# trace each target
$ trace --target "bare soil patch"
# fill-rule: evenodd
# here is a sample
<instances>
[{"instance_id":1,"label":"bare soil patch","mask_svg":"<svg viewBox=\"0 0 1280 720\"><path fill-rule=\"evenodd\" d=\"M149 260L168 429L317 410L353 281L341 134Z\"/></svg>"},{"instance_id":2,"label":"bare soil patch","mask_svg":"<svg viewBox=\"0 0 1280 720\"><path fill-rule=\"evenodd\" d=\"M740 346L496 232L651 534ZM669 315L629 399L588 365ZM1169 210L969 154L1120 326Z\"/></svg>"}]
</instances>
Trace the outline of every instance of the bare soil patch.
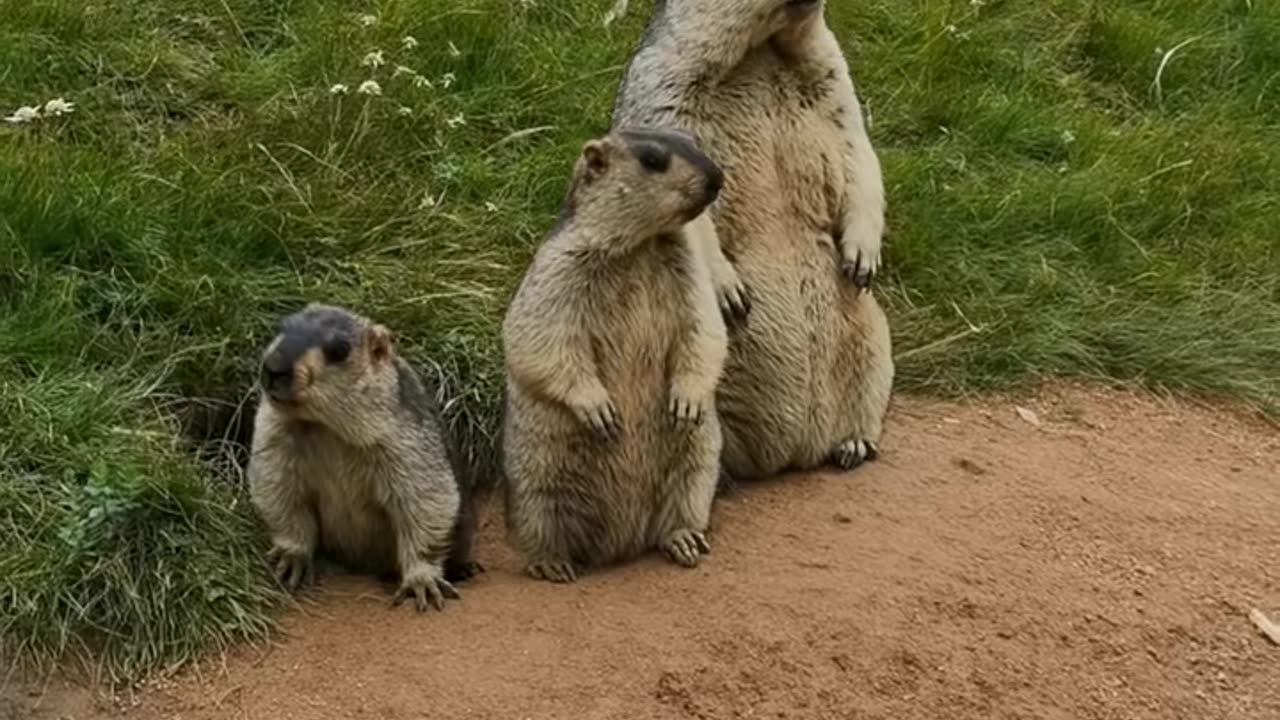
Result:
<instances>
[{"instance_id":1,"label":"bare soil patch","mask_svg":"<svg viewBox=\"0 0 1280 720\"><path fill-rule=\"evenodd\" d=\"M1071 719L1195 718L1272 719L1280 717L1280 652L1249 618L1254 607L1280 621L1280 430L1239 413L1114 390L1049 389L1032 398L961 404L909 398L897 401L881 461L846 475L805 475L739 489L718 502L711 537L713 551L696 570L681 570L656 556L586 576L575 585L555 586L523 578L519 559L504 543L500 507L492 501L484 519L479 557L490 569L441 615L388 609L388 590L362 578L327 577L285 621L288 634L271 648L249 648L143 691L131 701L98 697L66 684L51 684L43 694L11 686L0 697L0 717L252 718L622 718Z\"/></svg>"}]
</instances>

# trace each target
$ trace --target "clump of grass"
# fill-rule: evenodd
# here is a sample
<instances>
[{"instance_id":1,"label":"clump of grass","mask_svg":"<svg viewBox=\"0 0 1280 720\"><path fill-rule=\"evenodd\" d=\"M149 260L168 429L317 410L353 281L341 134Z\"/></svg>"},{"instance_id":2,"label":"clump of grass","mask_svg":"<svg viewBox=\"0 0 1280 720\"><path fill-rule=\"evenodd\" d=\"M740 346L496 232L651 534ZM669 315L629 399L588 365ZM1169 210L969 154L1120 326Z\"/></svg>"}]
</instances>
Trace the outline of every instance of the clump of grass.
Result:
<instances>
[{"instance_id":1,"label":"clump of grass","mask_svg":"<svg viewBox=\"0 0 1280 720\"><path fill-rule=\"evenodd\" d=\"M479 467L489 462L502 381L497 330L503 307L538 238L551 223L582 140L605 129L621 66L638 37L648 2L603 29L610 0L383 0L360 3L163 0L110 4L43 0L4 4L0 41L0 115L59 96L75 102L74 113L0 126L0 498L1 651L46 664L70 651L121 679L186 659L206 648L265 633L278 595L256 560L263 544L239 478L243 447L196 453L182 437L192 404L241 407L275 318L312 299L347 304L398 329L408 358L441 380L447 420ZM882 291L894 325L901 388L960 393L1073 374L1230 395L1276 412L1280 388L1280 252L1273 225L1280 212L1280 53L1280 9L1275 3L1183 0L1143 5L1064 0L1041 2L829 2L829 21L845 44L885 169L891 228Z\"/></svg>"}]
</instances>

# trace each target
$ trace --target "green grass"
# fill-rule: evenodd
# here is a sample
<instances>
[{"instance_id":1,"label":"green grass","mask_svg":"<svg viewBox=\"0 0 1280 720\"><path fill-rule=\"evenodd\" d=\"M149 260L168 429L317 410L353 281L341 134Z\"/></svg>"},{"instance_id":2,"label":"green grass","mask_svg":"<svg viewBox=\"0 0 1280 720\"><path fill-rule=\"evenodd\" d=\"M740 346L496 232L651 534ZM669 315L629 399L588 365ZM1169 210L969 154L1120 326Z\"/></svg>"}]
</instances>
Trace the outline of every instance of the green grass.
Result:
<instances>
[{"instance_id":1,"label":"green grass","mask_svg":"<svg viewBox=\"0 0 1280 720\"><path fill-rule=\"evenodd\" d=\"M481 452L498 410L497 321L522 266L553 217L580 143L605 129L620 69L647 15L643 1L608 32L599 23L612 0L388 0L360 3L325 0L0 0L0 114L61 95L78 104L73 114L26 125L0 124L0 638L4 652L42 667L71 655L123 680L268 631L279 598L258 559L264 541L242 492L235 419L276 316L312 299L349 304L401 330L408 355L441 371L452 425ZM1280 5L1254 0L867 1L831 3L830 19L847 48L885 168L891 228L882 292L894 323L901 389L963 394L1062 374L1097 377L1240 398L1275 413L1280 398ZM381 97L354 92L369 77L381 83ZM433 83L420 88L395 65L410 67ZM364 68L361 59L383 49L387 65ZM190 436L216 439L195 453Z\"/></svg>"}]
</instances>

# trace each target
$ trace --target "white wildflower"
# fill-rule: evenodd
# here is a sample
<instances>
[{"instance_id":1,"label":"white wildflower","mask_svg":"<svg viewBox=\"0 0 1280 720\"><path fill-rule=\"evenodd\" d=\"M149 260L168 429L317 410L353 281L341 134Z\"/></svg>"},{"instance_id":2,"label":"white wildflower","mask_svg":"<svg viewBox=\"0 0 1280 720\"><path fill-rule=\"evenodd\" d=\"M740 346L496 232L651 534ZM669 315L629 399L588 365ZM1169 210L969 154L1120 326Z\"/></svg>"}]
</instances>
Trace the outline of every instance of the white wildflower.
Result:
<instances>
[{"instance_id":1,"label":"white wildflower","mask_svg":"<svg viewBox=\"0 0 1280 720\"><path fill-rule=\"evenodd\" d=\"M418 206L418 210L423 210L429 208L437 207L439 201L432 195L429 188L423 192L423 196Z\"/></svg>"},{"instance_id":2,"label":"white wildflower","mask_svg":"<svg viewBox=\"0 0 1280 720\"><path fill-rule=\"evenodd\" d=\"M15 124L31 122L37 120L41 117L39 106L25 106L17 109L12 115L5 117L6 122Z\"/></svg>"},{"instance_id":3,"label":"white wildflower","mask_svg":"<svg viewBox=\"0 0 1280 720\"><path fill-rule=\"evenodd\" d=\"M1075 142L1076 138L1074 134L1071 130L1067 129L1062 131L1061 137L1063 144L1071 144Z\"/></svg>"},{"instance_id":4,"label":"white wildflower","mask_svg":"<svg viewBox=\"0 0 1280 720\"><path fill-rule=\"evenodd\" d=\"M329 89L329 93L333 95L343 95L349 93L349 86L339 83L332 85Z\"/></svg>"},{"instance_id":5,"label":"white wildflower","mask_svg":"<svg viewBox=\"0 0 1280 720\"><path fill-rule=\"evenodd\" d=\"M484 206L487 212L494 213L498 212L499 209L497 205L492 202L485 202Z\"/></svg>"},{"instance_id":6,"label":"white wildflower","mask_svg":"<svg viewBox=\"0 0 1280 720\"><path fill-rule=\"evenodd\" d=\"M447 89L453 85L456 80L455 74L451 72L444 74L441 79L441 83L444 88Z\"/></svg>"},{"instance_id":7,"label":"white wildflower","mask_svg":"<svg viewBox=\"0 0 1280 720\"><path fill-rule=\"evenodd\" d=\"M621 18L626 14L628 7L628 0L616 0L614 5L605 15L603 19L603 25L607 28L614 22Z\"/></svg>"},{"instance_id":8,"label":"white wildflower","mask_svg":"<svg viewBox=\"0 0 1280 720\"><path fill-rule=\"evenodd\" d=\"M414 86L420 88L433 88L434 86L430 79L421 75L415 75L413 81Z\"/></svg>"},{"instance_id":9,"label":"white wildflower","mask_svg":"<svg viewBox=\"0 0 1280 720\"><path fill-rule=\"evenodd\" d=\"M376 68L382 66L385 62L384 53L380 50L375 50L365 55L361 63L362 65Z\"/></svg>"},{"instance_id":10,"label":"white wildflower","mask_svg":"<svg viewBox=\"0 0 1280 720\"><path fill-rule=\"evenodd\" d=\"M448 51L450 56L455 58L460 57L462 53L452 41L448 41Z\"/></svg>"},{"instance_id":11,"label":"white wildflower","mask_svg":"<svg viewBox=\"0 0 1280 720\"><path fill-rule=\"evenodd\" d=\"M358 20L361 25L365 27L372 27L378 23L378 18L374 15L368 14L364 14L359 16Z\"/></svg>"},{"instance_id":12,"label":"white wildflower","mask_svg":"<svg viewBox=\"0 0 1280 720\"><path fill-rule=\"evenodd\" d=\"M58 116L74 112L74 103L66 101L61 96L48 101L44 107L44 112L46 116Z\"/></svg>"},{"instance_id":13,"label":"white wildflower","mask_svg":"<svg viewBox=\"0 0 1280 720\"><path fill-rule=\"evenodd\" d=\"M402 47L406 50L410 51L416 49L419 45L418 40L412 36L404 36L401 41Z\"/></svg>"},{"instance_id":14,"label":"white wildflower","mask_svg":"<svg viewBox=\"0 0 1280 720\"><path fill-rule=\"evenodd\" d=\"M375 80L366 80L358 87L357 92L361 94L378 96L382 94L382 88Z\"/></svg>"},{"instance_id":15,"label":"white wildflower","mask_svg":"<svg viewBox=\"0 0 1280 720\"><path fill-rule=\"evenodd\" d=\"M459 113L456 115L447 119L446 120L446 124L449 128L453 129L466 124L465 114Z\"/></svg>"},{"instance_id":16,"label":"white wildflower","mask_svg":"<svg viewBox=\"0 0 1280 720\"><path fill-rule=\"evenodd\" d=\"M393 72L392 77L393 79L403 75L408 75L412 77L418 76L418 73L413 69L403 65L396 65Z\"/></svg>"},{"instance_id":17,"label":"white wildflower","mask_svg":"<svg viewBox=\"0 0 1280 720\"><path fill-rule=\"evenodd\" d=\"M400 116L407 117L411 116L413 114L413 110L406 106L400 106L397 110L397 112Z\"/></svg>"}]
</instances>

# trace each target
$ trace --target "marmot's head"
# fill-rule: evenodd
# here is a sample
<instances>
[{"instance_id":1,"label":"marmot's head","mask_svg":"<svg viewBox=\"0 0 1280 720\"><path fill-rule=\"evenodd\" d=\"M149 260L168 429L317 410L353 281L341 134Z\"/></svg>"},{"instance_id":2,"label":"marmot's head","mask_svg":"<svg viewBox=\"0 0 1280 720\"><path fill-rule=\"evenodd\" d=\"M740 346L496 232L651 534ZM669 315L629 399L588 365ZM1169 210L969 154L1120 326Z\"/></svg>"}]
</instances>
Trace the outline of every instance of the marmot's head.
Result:
<instances>
[{"instance_id":1,"label":"marmot's head","mask_svg":"<svg viewBox=\"0 0 1280 720\"><path fill-rule=\"evenodd\" d=\"M688 134L672 130L637 127L621 130L586 143L576 165L571 200L575 212L588 216L594 222L606 223L624 235L649 237L672 233L702 213L718 196L724 181L722 170L697 145Z\"/></svg>"},{"instance_id":2,"label":"marmot's head","mask_svg":"<svg viewBox=\"0 0 1280 720\"><path fill-rule=\"evenodd\" d=\"M371 322L343 308L313 303L281 320L276 336L263 355L259 382L266 400L288 416L333 426L343 426L368 419L350 417L378 401L388 388L394 388L396 375L393 333L385 327Z\"/></svg>"},{"instance_id":3,"label":"marmot's head","mask_svg":"<svg viewBox=\"0 0 1280 720\"><path fill-rule=\"evenodd\" d=\"M764 44L782 32L796 29L821 17L825 0L665 0L666 11L674 21L706 32L723 33L733 33L740 38L744 33L751 38L750 45L754 47Z\"/></svg>"}]
</instances>

